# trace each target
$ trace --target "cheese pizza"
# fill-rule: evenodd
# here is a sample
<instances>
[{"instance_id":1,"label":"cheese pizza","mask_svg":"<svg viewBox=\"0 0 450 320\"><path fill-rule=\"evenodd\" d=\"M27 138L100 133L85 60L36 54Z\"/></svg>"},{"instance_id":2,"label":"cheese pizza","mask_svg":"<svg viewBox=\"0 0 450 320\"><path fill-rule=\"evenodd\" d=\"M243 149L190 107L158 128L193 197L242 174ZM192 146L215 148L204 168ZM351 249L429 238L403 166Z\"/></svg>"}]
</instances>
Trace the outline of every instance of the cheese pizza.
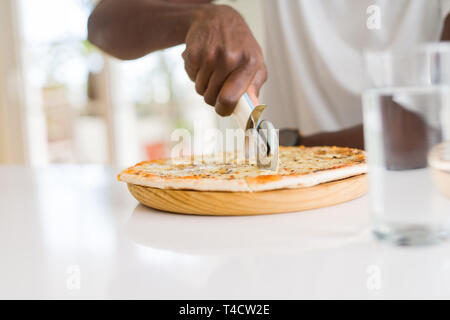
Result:
<instances>
[{"instance_id":1,"label":"cheese pizza","mask_svg":"<svg viewBox=\"0 0 450 320\"><path fill-rule=\"evenodd\" d=\"M341 147L306 147L300 146L298 147L280 147L279 154L279 166L276 172L259 168L254 164L236 161L227 162L217 161L218 157L214 156L208 157L203 157L201 163L194 163L189 159L169 159L146 161L137 164L125 170L118 175L119 180L127 183L163 189L180 189L208 191L250 192L290 188L303 188L367 173L366 155L363 150Z\"/></svg>"}]
</instances>

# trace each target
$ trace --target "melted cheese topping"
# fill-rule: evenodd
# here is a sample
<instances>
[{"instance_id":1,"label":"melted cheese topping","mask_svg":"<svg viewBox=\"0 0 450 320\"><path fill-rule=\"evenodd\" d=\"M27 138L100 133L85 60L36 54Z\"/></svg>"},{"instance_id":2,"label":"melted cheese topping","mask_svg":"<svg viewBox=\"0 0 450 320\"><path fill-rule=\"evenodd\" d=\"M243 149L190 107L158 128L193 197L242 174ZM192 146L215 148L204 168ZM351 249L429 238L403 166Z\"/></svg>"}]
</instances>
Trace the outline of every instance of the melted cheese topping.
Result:
<instances>
[{"instance_id":1,"label":"melted cheese topping","mask_svg":"<svg viewBox=\"0 0 450 320\"><path fill-rule=\"evenodd\" d=\"M224 179L224 180L273 175L279 176L294 175L302 175L325 170L340 168L365 162L365 155L363 151L355 149L336 147L314 147L310 148L302 147L280 147L278 172L274 172L269 170L259 169L255 164L231 162L223 164L223 161L217 161L217 157L204 157L201 163L196 164L185 160L158 160L142 162L124 171L123 173L138 175L144 177L157 176L163 178L205 179Z\"/></svg>"}]
</instances>

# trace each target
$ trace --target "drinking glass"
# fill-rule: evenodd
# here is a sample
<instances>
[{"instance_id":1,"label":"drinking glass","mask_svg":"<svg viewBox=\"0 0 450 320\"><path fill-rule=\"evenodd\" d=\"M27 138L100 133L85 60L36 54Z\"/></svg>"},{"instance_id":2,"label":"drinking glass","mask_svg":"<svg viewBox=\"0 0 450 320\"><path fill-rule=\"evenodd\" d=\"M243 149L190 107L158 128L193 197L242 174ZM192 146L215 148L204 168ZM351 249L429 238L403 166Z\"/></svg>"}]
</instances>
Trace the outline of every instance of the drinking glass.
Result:
<instances>
[{"instance_id":1,"label":"drinking glass","mask_svg":"<svg viewBox=\"0 0 450 320\"><path fill-rule=\"evenodd\" d=\"M365 147L368 153L370 196L373 233L377 238L400 245L419 245L436 243L446 239L450 233L450 200L438 191L428 165L428 153L435 145L450 139L450 43L426 44L411 50L395 50L380 52L365 52L364 56L367 79L367 88L363 94L363 104Z\"/></svg>"}]
</instances>

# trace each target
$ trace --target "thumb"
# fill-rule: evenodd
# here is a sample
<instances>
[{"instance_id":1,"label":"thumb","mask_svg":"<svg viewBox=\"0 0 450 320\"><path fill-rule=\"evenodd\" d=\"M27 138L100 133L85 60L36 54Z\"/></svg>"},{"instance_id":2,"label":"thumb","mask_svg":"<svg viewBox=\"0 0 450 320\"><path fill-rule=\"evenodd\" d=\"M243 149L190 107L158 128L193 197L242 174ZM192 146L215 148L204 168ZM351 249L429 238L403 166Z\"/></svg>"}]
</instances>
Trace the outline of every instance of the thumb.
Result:
<instances>
[{"instance_id":1,"label":"thumb","mask_svg":"<svg viewBox=\"0 0 450 320\"><path fill-rule=\"evenodd\" d=\"M248 96L253 104L255 106L259 105L258 98L257 94L255 93L255 89L254 91L250 86L247 92Z\"/></svg>"},{"instance_id":2,"label":"thumb","mask_svg":"<svg viewBox=\"0 0 450 320\"><path fill-rule=\"evenodd\" d=\"M264 65L262 68L258 70L253 79L251 84L247 90L248 95L250 99L254 105L259 105L258 100L260 89L267 79L267 73L266 68Z\"/></svg>"}]
</instances>

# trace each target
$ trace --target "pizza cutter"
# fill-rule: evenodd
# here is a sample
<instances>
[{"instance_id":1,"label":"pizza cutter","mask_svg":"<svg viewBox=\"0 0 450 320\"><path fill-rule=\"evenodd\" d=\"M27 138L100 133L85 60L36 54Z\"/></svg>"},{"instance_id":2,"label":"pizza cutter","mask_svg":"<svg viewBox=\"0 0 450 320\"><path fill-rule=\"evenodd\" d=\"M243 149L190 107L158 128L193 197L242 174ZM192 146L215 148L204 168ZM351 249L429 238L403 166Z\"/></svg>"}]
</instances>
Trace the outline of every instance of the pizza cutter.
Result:
<instances>
[{"instance_id":1,"label":"pizza cutter","mask_svg":"<svg viewBox=\"0 0 450 320\"><path fill-rule=\"evenodd\" d=\"M264 169L268 169L276 172L278 168L279 139L278 136L277 131L274 126L270 121L261 119L261 115L267 106L263 105L254 106L247 93L245 93L238 102L233 113L239 125L246 133L250 133L249 137L246 134L246 148L254 147L253 148L256 152L257 167ZM253 143L253 147L249 145Z\"/></svg>"}]
</instances>

